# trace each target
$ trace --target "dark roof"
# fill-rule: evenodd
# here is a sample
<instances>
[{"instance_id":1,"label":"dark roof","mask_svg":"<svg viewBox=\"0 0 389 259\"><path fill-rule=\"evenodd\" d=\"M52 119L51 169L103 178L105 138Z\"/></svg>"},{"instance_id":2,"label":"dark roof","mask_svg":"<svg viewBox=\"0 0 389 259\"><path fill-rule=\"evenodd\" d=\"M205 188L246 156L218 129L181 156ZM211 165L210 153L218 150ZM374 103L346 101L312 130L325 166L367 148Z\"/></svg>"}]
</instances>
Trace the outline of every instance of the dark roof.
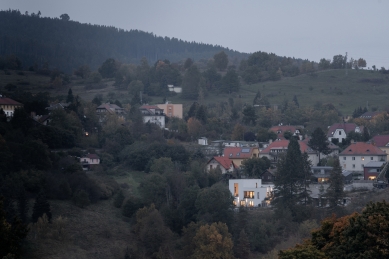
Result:
<instances>
[{"instance_id":1,"label":"dark roof","mask_svg":"<svg viewBox=\"0 0 389 259\"><path fill-rule=\"evenodd\" d=\"M259 153L263 154L269 154L272 149L280 149L287 150L289 144L289 140L278 140L280 141L275 141L270 144L264 149ZM300 150L302 153L307 152L305 153L310 153L315 152L303 141L298 141L300 148Z\"/></svg>"},{"instance_id":2,"label":"dark roof","mask_svg":"<svg viewBox=\"0 0 389 259\"><path fill-rule=\"evenodd\" d=\"M329 137L333 137L334 132L335 134L336 129L343 129L345 132L347 134L352 131L356 131L355 130L358 126L354 123L336 123L329 127L327 135ZM360 132L363 132L363 126L359 126L360 130Z\"/></svg>"},{"instance_id":3,"label":"dark roof","mask_svg":"<svg viewBox=\"0 0 389 259\"><path fill-rule=\"evenodd\" d=\"M375 146L380 147L384 147L389 146L389 135L376 135L378 136L374 136L371 141Z\"/></svg>"},{"instance_id":4,"label":"dark roof","mask_svg":"<svg viewBox=\"0 0 389 259\"><path fill-rule=\"evenodd\" d=\"M87 154L86 157L90 159L100 159L98 158L100 157L95 154Z\"/></svg>"},{"instance_id":5,"label":"dark roof","mask_svg":"<svg viewBox=\"0 0 389 259\"><path fill-rule=\"evenodd\" d=\"M362 114L359 118L368 119L370 119L379 114L381 113L377 111L373 112L366 112Z\"/></svg>"}]
</instances>

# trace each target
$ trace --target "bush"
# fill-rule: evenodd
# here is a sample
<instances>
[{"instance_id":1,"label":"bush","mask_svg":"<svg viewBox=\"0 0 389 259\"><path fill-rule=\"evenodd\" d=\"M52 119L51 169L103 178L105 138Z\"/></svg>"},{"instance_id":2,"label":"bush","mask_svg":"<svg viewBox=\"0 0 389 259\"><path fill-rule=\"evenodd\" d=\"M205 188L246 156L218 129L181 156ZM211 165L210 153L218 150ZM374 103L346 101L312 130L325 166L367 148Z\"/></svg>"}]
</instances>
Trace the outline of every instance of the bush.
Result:
<instances>
[{"instance_id":1,"label":"bush","mask_svg":"<svg viewBox=\"0 0 389 259\"><path fill-rule=\"evenodd\" d=\"M113 203L116 208L121 208L124 200L125 199L125 195L124 197L123 193L121 189L117 194L114 200L114 203Z\"/></svg>"},{"instance_id":2,"label":"bush","mask_svg":"<svg viewBox=\"0 0 389 259\"><path fill-rule=\"evenodd\" d=\"M73 196L73 202L79 207L83 208L89 205L90 203L90 201L89 196L87 192L83 190L79 190L75 192Z\"/></svg>"}]
</instances>

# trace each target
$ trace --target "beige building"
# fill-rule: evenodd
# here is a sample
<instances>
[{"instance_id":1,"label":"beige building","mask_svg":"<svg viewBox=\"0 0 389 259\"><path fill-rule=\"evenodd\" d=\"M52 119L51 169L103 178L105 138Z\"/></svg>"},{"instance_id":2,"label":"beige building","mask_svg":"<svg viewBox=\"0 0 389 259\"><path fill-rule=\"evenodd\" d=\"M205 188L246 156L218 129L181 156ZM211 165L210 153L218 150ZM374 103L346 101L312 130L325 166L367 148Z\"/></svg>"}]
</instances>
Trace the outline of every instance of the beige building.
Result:
<instances>
[{"instance_id":1,"label":"beige building","mask_svg":"<svg viewBox=\"0 0 389 259\"><path fill-rule=\"evenodd\" d=\"M155 105L157 106L161 109L163 109L166 116L169 117L176 117L182 119L183 117L183 105L181 104L176 104L167 103L163 104L159 104Z\"/></svg>"}]
</instances>

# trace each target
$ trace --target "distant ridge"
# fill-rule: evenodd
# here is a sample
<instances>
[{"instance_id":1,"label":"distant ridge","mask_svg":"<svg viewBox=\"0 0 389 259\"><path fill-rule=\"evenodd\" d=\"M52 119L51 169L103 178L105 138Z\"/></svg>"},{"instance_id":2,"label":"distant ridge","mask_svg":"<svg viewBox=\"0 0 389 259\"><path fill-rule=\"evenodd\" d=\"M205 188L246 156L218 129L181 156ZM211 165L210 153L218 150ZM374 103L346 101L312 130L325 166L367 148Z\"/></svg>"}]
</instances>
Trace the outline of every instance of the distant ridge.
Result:
<instances>
[{"instance_id":1,"label":"distant ridge","mask_svg":"<svg viewBox=\"0 0 389 259\"><path fill-rule=\"evenodd\" d=\"M0 11L0 56L14 54L22 60L25 67L35 64L42 66L46 61L51 68L57 68L69 73L81 65L85 64L96 70L107 58L113 58L125 63L133 63L137 64L142 57L146 57L151 64L160 59L167 59L172 62L181 61L190 58L197 60L210 58L215 54L223 50L232 59L239 59L247 58L248 54L238 52L216 45L184 41L175 38L161 37L139 30L132 30L128 31L109 26L92 25L64 19L41 17L37 14L22 14L17 10Z\"/></svg>"}]
</instances>

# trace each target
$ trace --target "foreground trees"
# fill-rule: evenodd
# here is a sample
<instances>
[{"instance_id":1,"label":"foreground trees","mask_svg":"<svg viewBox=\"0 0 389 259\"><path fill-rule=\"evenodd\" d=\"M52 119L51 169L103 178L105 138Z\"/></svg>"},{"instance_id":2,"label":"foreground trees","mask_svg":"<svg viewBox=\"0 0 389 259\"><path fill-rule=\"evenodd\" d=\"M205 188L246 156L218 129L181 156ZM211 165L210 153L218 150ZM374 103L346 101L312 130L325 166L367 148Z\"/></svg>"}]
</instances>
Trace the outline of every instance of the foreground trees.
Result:
<instances>
[{"instance_id":1,"label":"foreground trees","mask_svg":"<svg viewBox=\"0 0 389 259\"><path fill-rule=\"evenodd\" d=\"M294 248L279 252L279 259L300 258L348 258L352 259L359 258L388 258L389 254L389 245L387 241L389 236L389 204L384 201L382 202L372 203L368 204L361 214L356 213L337 219L334 217L327 219L322 222L321 228L313 232L311 239L307 240L302 244L298 245Z\"/></svg>"}]
</instances>

